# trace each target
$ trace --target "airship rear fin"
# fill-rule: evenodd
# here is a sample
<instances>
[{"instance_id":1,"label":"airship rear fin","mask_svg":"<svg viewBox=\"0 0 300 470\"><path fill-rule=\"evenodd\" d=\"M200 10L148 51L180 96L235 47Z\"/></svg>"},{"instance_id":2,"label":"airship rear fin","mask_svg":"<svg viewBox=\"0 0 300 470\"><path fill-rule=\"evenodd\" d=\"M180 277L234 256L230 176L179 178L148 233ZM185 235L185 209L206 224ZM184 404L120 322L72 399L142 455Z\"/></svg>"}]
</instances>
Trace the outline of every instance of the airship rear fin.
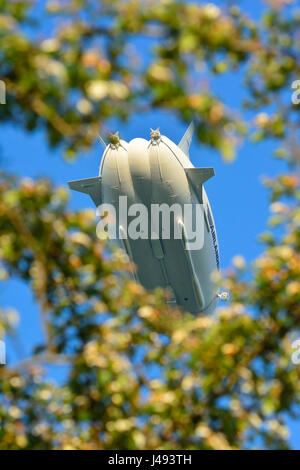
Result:
<instances>
[{"instance_id":1,"label":"airship rear fin","mask_svg":"<svg viewBox=\"0 0 300 470\"><path fill-rule=\"evenodd\" d=\"M215 175L214 169L210 167L208 168L189 168L185 169L186 174L189 180L196 191L199 197L199 200L201 204L202 202L202 184Z\"/></svg>"},{"instance_id":2,"label":"airship rear fin","mask_svg":"<svg viewBox=\"0 0 300 470\"><path fill-rule=\"evenodd\" d=\"M90 178L84 179L68 182L70 189L84 193L89 194L93 201L96 205L97 207L101 202L101 177L93 177L95 178Z\"/></svg>"},{"instance_id":3,"label":"airship rear fin","mask_svg":"<svg viewBox=\"0 0 300 470\"><path fill-rule=\"evenodd\" d=\"M181 150L189 157L189 149L192 139L194 131L194 122L192 121L189 125L186 131L179 144L178 145Z\"/></svg>"}]
</instances>

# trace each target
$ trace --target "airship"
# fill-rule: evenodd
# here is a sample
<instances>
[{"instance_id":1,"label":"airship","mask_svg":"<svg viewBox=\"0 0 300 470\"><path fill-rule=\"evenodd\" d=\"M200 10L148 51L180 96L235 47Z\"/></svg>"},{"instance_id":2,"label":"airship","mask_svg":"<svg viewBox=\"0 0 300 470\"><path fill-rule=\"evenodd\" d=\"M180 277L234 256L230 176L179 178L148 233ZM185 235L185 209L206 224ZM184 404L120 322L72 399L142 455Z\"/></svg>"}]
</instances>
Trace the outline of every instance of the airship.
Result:
<instances>
[{"instance_id":1,"label":"airship","mask_svg":"<svg viewBox=\"0 0 300 470\"><path fill-rule=\"evenodd\" d=\"M182 213L172 214L174 226L166 238L160 227L148 236L129 237L127 231L127 224L117 216L116 243L136 266L135 279L149 291L159 287L169 291L168 304L181 307L186 311L196 314L210 314L216 307L219 295L212 274L219 270L219 251L217 235L211 207L203 185L214 175L214 168L195 168L189 159L189 151L195 124L191 123L178 145L160 133L159 129L151 130L150 140L135 138L129 142L119 138L118 133L110 135L108 144L102 141L105 147L100 165L99 176L68 182L70 188L89 195L97 207L110 205L119 210L121 201L125 198L129 207L139 204L149 209L148 218L151 207L158 206L195 207L201 208L201 226L196 228L201 234L201 241L196 248L190 242ZM193 222L196 216L192 215Z\"/></svg>"}]
</instances>

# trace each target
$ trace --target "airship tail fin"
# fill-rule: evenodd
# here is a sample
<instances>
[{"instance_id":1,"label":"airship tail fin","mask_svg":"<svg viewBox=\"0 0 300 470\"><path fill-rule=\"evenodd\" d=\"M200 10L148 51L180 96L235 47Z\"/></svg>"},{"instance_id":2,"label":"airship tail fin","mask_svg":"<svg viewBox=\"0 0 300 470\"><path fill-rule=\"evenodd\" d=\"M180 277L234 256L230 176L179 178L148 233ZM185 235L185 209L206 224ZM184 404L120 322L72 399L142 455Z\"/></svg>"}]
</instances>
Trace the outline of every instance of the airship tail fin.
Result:
<instances>
[{"instance_id":1,"label":"airship tail fin","mask_svg":"<svg viewBox=\"0 0 300 470\"><path fill-rule=\"evenodd\" d=\"M210 168L189 168L185 169L186 174L194 189L196 191L199 198L200 203L202 203L202 184L215 175L214 168L208 167Z\"/></svg>"},{"instance_id":2,"label":"airship tail fin","mask_svg":"<svg viewBox=\"0 0 300 470\"><path fill-rule=\"evenodd\" d=\"M181 150L189 157L189 150L193 135L195 126L193 121L191 121L186 131L179 144L178 145Z\"/></svg>"},{"instance_id":3,"label":"airship tail fin","mask_svg":"<svg viewBox=\"0 0 300 470\"><path fill-rule=\"evenodd\" d=\"M101 177L93 177L95 178L90 178L72 181L68 182L70 189L80 192L84 193L89 194L93 201L96 205L98 207L101 202Z\"/></svg>"}]
</instances>

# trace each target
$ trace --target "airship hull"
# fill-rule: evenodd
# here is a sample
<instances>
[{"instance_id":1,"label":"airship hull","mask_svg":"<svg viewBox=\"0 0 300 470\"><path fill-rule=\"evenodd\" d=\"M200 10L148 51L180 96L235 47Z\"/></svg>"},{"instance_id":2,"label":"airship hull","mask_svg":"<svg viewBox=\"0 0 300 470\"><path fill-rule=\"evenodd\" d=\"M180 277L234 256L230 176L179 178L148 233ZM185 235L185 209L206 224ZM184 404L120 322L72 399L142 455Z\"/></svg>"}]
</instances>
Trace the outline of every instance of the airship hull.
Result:
<instances>
[{"instance_id":1,"label":"airship hull","mask_svg":"<svg viewBox=\"0 0 300 470\"><path fill-rule=\"evenodd\" d=\"M215 308L217 300L216 288L212 279L212 273L219 268L219 257L218 244L214 222L210 206L203 183L215 173L211 168L194 168L186 154L176 145L166 137L161 135L149 141L138 138L128 143L122 140L116 145L107 146L102 159L99 177L69 183L71 188L90 194L97 206L104 203L113 205L119 215L120 197L125 196L128 207L140 203L148 210L148 234L141 234L139 238L134 239L128 235L128 221L117 220L118 227L116 243L125 250L128 256L137 266L136 276L138 281L147 289L151 290L159 286L169 291L169 300L171 304L182 306L185 310L195 314L201 313L210 313ZM201 240L199 248L189 249L189 242L182 213L170 212L173 224L168 233L164 233L164 227L153 230L151 218L151 207L165 204L170 207L200 206L202 211ZM180 232L181 238L175 237Z\"/></svg>"}]
</instances>

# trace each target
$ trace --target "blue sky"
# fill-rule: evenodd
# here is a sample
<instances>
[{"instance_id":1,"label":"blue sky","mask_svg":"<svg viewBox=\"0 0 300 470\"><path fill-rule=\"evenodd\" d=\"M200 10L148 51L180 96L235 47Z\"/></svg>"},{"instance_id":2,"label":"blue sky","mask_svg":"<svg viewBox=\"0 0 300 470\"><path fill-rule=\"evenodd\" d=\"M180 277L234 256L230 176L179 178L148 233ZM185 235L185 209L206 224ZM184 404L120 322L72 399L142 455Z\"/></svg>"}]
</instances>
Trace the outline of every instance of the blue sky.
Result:
<instances>
[{"instance_id":1,"label":"blue sky","mask_svg":"<svg viewBox=\"0 0 300 470\"><path fill-rule=\"evenodd\" d=\"M206 183L206 188L214 214L220 245L221 269L229 266L233 255L242 254L249 263L264 249L257 241L258 235L265 230L268 216L268 194L262 183L262 175L272 176L284 170L286 165L272 157L272 152L275 147L275 142L266 142L259 144L246 143L239 148L236 160L232 164L224 163L217 152L209 150L194 140L191 147L191 161L196 166L213 166L217 175ZM29 135L11 125L2 125L0 129L1 134L0 143L2 152L1 165L9 172L15 173L21 177L25 176L35 178L42 176L49 178L56 184L66 186L68 180L97 176L102 152L101 144L95 144L89 153L82 155L73 163L64 162L60 149L53 151L48 148L43 133L37 132ZM37 309L29 289L17 279L9 283L4 283L0 289L0 301L2 306L16 308L20 315L20 334L22 345L16 354L10 340L8 344L9 360L16 361L29 355L32 344L37 343L42 338ZM161 133L166 135L177 144L187 127L172 114L167 112L152 112L142 116L134 115L127 124L110 123L112 130L119 130L121 137L128 141L135 137L149 138L150 128L160 127ZM215 92L234 108L238 108L245 93L241 81L241 75L237 73L222 79L222 88L217 81L213 84ZM78 193L71 193L70 207L75 210L92 206L89 197ZM241 3L255 18L264 6L259 0L247 1ZM300 448L300 423L291 422L291 442L294 448ZM55 370L54 377L58 379L63 376L63 371Z\"/></svg>"}]
</instances>

